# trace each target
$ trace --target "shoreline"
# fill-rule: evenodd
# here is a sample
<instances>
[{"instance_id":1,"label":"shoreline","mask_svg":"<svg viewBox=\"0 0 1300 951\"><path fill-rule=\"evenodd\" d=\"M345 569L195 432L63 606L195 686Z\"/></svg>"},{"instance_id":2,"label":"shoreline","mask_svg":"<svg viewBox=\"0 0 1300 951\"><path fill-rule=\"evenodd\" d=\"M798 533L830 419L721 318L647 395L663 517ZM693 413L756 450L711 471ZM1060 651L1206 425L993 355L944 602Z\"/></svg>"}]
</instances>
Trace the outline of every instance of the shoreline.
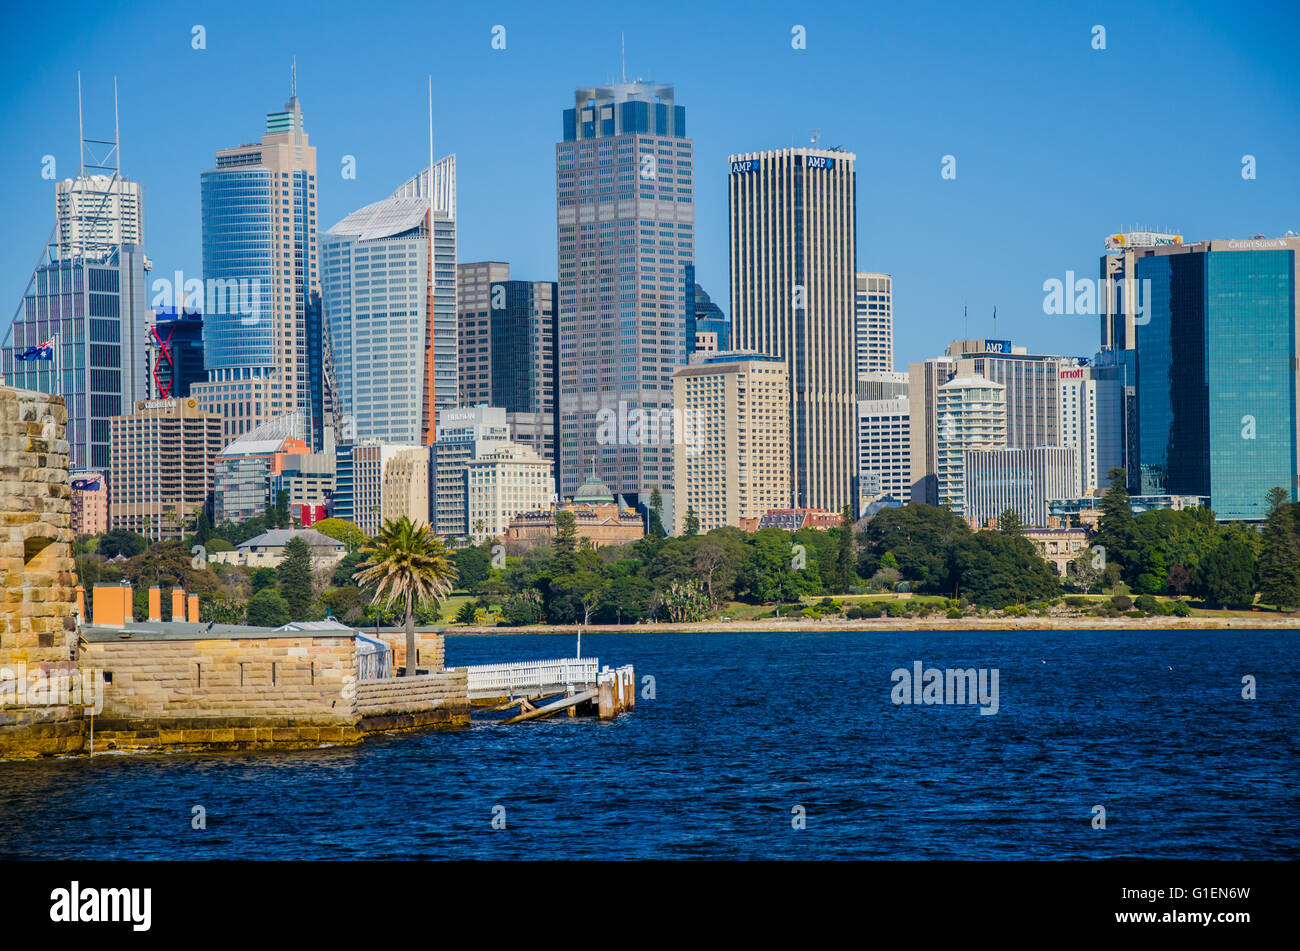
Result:
<instances>
[{"instance_id":1,"label":"shoreline","mask_svg":"<svg viewBox=\"0 0 1300 951\"><path fill-rule=\"evenodd\" d=\"M1212 630L1217 629L1300 630L1300 615L1266 617L1190 617L1115 618L1077 617L974 618L892 618L848 620L781 619L616 625L535 625L515 627L490 627L486 626L442 627L441 631L446 637L474 636L576 635L580 627L584 634L731 633L780 633L905 631L1092 630Z\"/></svg>"}]
</instances>

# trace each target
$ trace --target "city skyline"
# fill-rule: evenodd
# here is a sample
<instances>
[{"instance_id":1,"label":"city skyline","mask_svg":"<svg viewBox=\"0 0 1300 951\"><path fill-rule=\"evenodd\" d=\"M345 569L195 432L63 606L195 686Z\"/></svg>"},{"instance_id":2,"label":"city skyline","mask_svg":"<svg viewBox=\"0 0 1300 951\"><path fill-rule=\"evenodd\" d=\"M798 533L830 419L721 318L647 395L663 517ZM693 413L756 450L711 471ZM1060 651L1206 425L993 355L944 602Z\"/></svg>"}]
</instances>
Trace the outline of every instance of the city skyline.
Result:
<instances>
[{"instance_id":1,"label":"city skyline","mask_svg":"<svg viewBox=\"0 0 1300 951\"><path fill-rule=\"evenodd\" d=\"M1284 10L1216 20L1160 17L1160 10L1105 13L1107 49L1091 49L1091 20L1035 11L1016 19L960 12L945 15L968 26L938 38L887 14L872 20L871 30L894 38L863 71L863 85L837 80L847 43L833 17L868 28L851 8L828 7L815 17L760 9L742 22L698 10L678 49L664 41L666 23L610 24L606 47L560 37L539 11L505 9L487 20L453 10L439 13L447 61L396 55L384 84L335 76L325 63L353 34L333 27L328 7L293 40L233 39L241 7L203 21L206 50L191 49L191 25L161 14L152 36L158 53L137 65L113 61L114 23L94 21L106 42L48 48L38 73L23 70L26 53L17 50L4 67L15 102L0 171L31 186L12 195L11 227L0 239L6 269L0 287L15 307L51 217L54 183L41 178L43 156L55 156L58 181L76 173L76 70L82 69L87 133L112 127L111 78L118 76L124 176L146 188L148 250L157 274L201 275L197 178L217 149L250 139L249 121L285 99L293 57L314 146L321 150L318 223L326 226L389 192L424 163L425 78L433 67L435 148L460 155L460 261L505 260L535 280L554 270L552 147L573 86L618 78L620 31L626 33L628 74L672 85L693 110L689 136L695 141L697 281L726 308L726 155L809 143L819 125L822 145L840 145L859 154L858 268L895 276L896 368L933 356L931 340L986 335L1012 339L1035 352L1092 353L1097 335L1095 318L1049 317L1042 312L1043 281L1091 272L1103 235L1134 224L1174 228L1188 240L1282 234L1294 226L1300 124L1285 106L1296 98L1297 78L1284 70L1282 37L1295 18ZM1133 66L1131 51L1145 46L1141 71L1179 78L1161 87L1162 115L1144 126L1158 152L1180 162L1180 176L1161 174L1159 161L1117 164L1106 119L1091 123L1088 108ZM762 97L762 110L729 108L737 94L719 78L745 61L763 64L742 95ZM1063 56L1071 58L1073 87L1037 89L1032 76ZM1249 101L1251 109L1225 111L1217 124L1200 121L1207 93L1211 102ZM946 63L942 76L913 76L907 50ZM474 97L459 96L461 68L472 71L480 88ZM157 71L185 73L185 83L161 84L147 79ZM851 90L872 85L879 90L865 111ZM489 121L475 105L495 97L504 105ZM1157 25L1173 32L1164 48L1149 46ZM705 65L703 55L724 29L729 39ZM810 85L827 91L813 110L803 100ZM943 156L955 156L956 179L941 178ZM1242 179L1242 158L1257 160L1257 179ZM177 116L184 135L165 130L160 116ZM795 25L806 29L806 49L791 46ZM1205 50L1196 65L1178 60L1188 48ZM504 26L505 49L493 49L493 26ZM344 157L353 156L356 178L343 178ZM232 72L235 50L252 68ZM969 331L961 326L963 300L971 313ZM360 23L360 41L380 25Z\"/></svg>"}]
</instances>

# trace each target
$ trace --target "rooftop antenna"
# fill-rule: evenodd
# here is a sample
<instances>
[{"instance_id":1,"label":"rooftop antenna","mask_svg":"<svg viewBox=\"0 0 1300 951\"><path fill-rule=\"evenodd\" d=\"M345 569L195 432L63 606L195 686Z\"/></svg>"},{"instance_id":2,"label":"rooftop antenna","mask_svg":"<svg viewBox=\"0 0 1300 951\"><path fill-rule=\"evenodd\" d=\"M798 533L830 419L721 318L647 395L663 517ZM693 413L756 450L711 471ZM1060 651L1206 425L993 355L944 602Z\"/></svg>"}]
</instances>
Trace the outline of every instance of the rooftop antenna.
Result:
<instances>
[{"instance_id":1,"label":"rooftop antenna","mask_svg":"<svg viewBox=\"0 0 1300 951\"><path fill-rule=\"evenodd\" d=\"M625 44L625 33L621 32L620 36L621 44L621 62L622 82L626 84L626 67Z\"/></svg>"},{"instance_id":2,"label":"rooftop antenna","mask_svg":"<svg viewBox=\"0 0 1300 951\"><path fill-rule=\"evenodd\" d=\"M968 326L968 312L966 303L964 301L963 306L963 318L964 324L963 335L963 339L969 339Z\"/></svg>"},{"instance_id":3,"label":"rooftop antenna","mask_svg":"<svg viewBox=\"0 0 1300 951\"><path fill-rule=\"evenodd\" d=\"M296 93L297 89L296 78L296 56L292 58L291 71L291 99L296 99L297 97Z\"/></svg>"},{"instance_id":4,"label":"rooftop antenna","mask_svg":"<svg viewBox=\"0 0 1300 951\"><path fill-rule=\"evenodd\" d=\"M810 143L815 146L819 140L820 136L821 128L812 130L811 136Z\"/></svg>"},{"instance_id":5,"label":"rooftop antenna","mask_svg":"<svg viewBox=\"0 0 1300 951\"><path fill-rule=\"evenodd\" d=\"M997 332L996 327L997 313L996 304L993 309L993 325L994 339L997 339Z\"/></svg>"}]
</instances>

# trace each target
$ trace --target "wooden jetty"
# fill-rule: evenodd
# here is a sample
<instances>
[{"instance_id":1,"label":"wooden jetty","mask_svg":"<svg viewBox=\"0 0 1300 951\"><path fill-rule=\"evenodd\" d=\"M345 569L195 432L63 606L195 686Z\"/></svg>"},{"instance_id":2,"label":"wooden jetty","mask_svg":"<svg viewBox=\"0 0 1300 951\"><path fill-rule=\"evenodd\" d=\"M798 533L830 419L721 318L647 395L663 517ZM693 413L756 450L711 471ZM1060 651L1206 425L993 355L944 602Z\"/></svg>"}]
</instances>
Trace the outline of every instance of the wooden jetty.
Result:
<instances>
[{"instance_id":1,"label":"wooden jetty","mask_svg":"<svg viewBox=\"0 0 1300 951\"><path fill-rule=\"evenodd\" d=\"M497 712L518 708L519 712L504 722L508 724L544 718L563 712L570 716L595 715L602 719L610 719L635 708L635 672L631 665L612 669L606 665L602 670L598 658L563 658L550 660L466 667L468 693L471 705Z\"/></svg>"}]
</instances>

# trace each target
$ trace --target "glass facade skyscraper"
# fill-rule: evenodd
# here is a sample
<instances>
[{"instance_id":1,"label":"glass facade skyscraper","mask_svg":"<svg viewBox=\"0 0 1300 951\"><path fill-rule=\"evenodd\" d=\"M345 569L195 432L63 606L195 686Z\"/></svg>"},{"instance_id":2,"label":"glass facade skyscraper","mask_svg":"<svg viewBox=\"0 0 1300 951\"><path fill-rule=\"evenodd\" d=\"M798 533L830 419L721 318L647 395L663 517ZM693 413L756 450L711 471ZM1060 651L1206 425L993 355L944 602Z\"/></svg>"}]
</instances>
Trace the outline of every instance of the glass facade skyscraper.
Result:
<instances>
[{"instance_id":1,"label":"glass facade skyscraper","mask_svg":"<svg viewBox=\"0 0 1300 951\"><path fill-rule=\"evenodd\" d=\"M135 402L148 396L145 255L139 245L123 244L91 256L55 257L53 248L32 277L20 310L0 349L0 371L8 385L63 396L68 409L67 436L72 469L94 469L110 474L110 418L130 412ZM46 342L53 342L49 359L17 358Z\"/></svg>"},{"instance_id":2,"label":"glass facade skyscraper","mask_svg":"<svg viewBox=\"0 0 1300 951\"><path fill-rule=\"evenodd\" d=\"M191 389L201 406L223 417L225 438L232 439L273 419L295 414L303 431L297 436L316 445L323 422L313 406L307 313L312 293L320 291L316 243L316 154L308 139L296 90L282 112L268 114L262 142L217 151L216 168L203 173L200 180L203 268L205 281L204 338L206 381Z\"/></svg>"},{"instance_id":3,"label":"glass facade skyscraper","mask_svg":"<svg viewBox=\"0 0 1300 951\"><path fill-rule=\"evenodd\" d=\"M1139 494L1209 496L1217 517L1224 519L1262 519L1267 513L1265 494L1272 486L1284 486L1296 499L1298 427L1297 408L1297 262L1298 238L1206 242L1138 251L1133 269L1139 282L1150 281L1149 311L1135 323L1138 480Z\"/></svg>"},{"instance_id":4,"label":"glass facade skyscraper","mask_svg":"<svg viewBox=\"0 0 1300 951\"><path fill-rule=\"evenodd\" d=\"M456 349L454 264L449 270L443 262L456 260L455 223L449 208L434 206L431 235L429 200L424 191L411 184L427 176L424 171L386 199L370 204L346 217L320 237L323 295L323 316L328 325L339 404L345 419L345 440L354 443L373 441L411 445L426 444L427 399L431 393L439 406L450 398L436 376L443 358L449 353L454 365ZM453 323L450 330L438 319L449 295ZM446 158L435 166L438 175L451 174L455 158ZM450 295L443 286L430 287L430 259L435 263L435 283L451 281Z\"/></svg>"},{"instance_id":5,"label":"glass facade skyscraper","mask_svg":"<svg viewBox=\"0 0 1300 951\"><path fill-rule=\"evenodd\" d=\"M673 369L686 361L685 268L694 264L693 142L685 136L685 107L675 104L673 87L637 81L576 90L573 107L563 112L563 137L556 147L559 367L558 415L562 492L572 494L591 469L612 491L642 501L655 486L662 490L669 510L673 483L673 434L671 426L635 427L610 424L610 419L671 419Z\"/></svg>"}]
</instances>

